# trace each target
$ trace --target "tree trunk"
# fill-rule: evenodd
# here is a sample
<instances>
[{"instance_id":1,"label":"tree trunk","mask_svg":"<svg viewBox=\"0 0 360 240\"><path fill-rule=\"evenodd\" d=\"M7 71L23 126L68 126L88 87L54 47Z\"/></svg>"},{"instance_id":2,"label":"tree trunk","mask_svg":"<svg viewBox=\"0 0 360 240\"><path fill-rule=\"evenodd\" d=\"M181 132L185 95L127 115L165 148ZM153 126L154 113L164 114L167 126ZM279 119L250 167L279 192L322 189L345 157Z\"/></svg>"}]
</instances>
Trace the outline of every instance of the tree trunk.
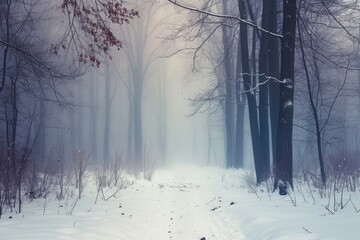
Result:
<instances>
[{"instance_id":1,"label":"tree trunk","mask_svg":"<svg viewBox=\"0 0 360 240\"><path fill-rule=\"evenodd\" d=\"M78 150L84 151L83 140L83 130L84 126L83 117L83 89L82 82L79 82L78 86L77 87L78 107L76 110L77 119L76 117L77 139L77 144Z\"/></svg>"},{"instance_id":2,"label":"tree trunk","mask_svg":"<svg viewBox=\"0 0 360 240\"><path fill-rule=\"evenodd\" d=\"M12 169L11 174L12 172L14 182L13 183L15 188L16 184L18 175L18 170L17 168L18 164L16 144L17 140L18 113L17 84L18 73L19 69L18 62L16 59L16 73L14 79L11 79L11 104L12 108L11 129L11 133L10 152L10 156L12 167ZM16 192L12 193L14 194L16 200ZM14 202L14 208L15 206L15 200ZM20 191L22 190L18 189L20 193ZM21 198L21 196L18 197Z\"/></svg>"},{"instance_id":3,"label":"tree trunk","mask_svg":"<svg viewBox=\"0 0 360 240\"><path fill-rule=\"evenodd\" d=\"M225 117L226 139L226 163L227 167L234 167L234 158L235 152L234 148L235 146L234 139L235 141L234 134L234 117L235 119L234 109L233 84L232 72L231 63L231 57L230 37L227 30L227 27L223 25L222 28L222 38L224 54L224 59L225 81ZM223 12L226 16L228 13L228 0L223 0Z\"/></svg>"},{"instance_id":4,"label":"tree trunk","mask_svg":"<svg viewBox=\"0 0 360 240\"><path fill-rule=\"evenodd\" d=\"M98 84L97 86L98 81L95 78L93 73L91 73L91 110L90 114L91 120L91 130L90 128L91 134L91 140L90 144L91 148L91 153L92 159L95 163L96 162L98 161L97 150L98 146L97 141L97 123L98 103Z\"/></svg>"},{"instance_id":5,"label":"tree trunk","mask_svg":"<svg viewBox=\"0 0 360 240\"><path fill-rule=\"evenodd\" d=\"M248 103L249 112L250 128L252 143L256 174L257 178L257 184L265 180L264 167L263 160L263 152L261 144L260 135L258 124L258 115L257 110L256 97L254 91L252 91L251 86L250 69L249 58L247 26L245 23L241 22L240 25L240 34L242 61L242 68L244 83L244 88L246 92ZM244 0L238 0L240 16L242 19L246 19L246 13L245 4Z\"/></svg>"},{"instance_id":6,"label":"tree trunk","mask_svg":"<svg viewBox=\"0 0 360 240\"><path fill-rule=\"evenodd\" d=\"M163 167L166 163L167 143L167 124L166 105L167 101L165 96L166 92L165 85L166 81L165 77L159 81L157 86L158 90L158 98L159 118L159 137L160 143L159 141L160 147L160 156L161 164ZM165 72L164 75L162 76L165 76Z\"/></svg>"},{"instance_id":7,"label":"tree trunk","mask_svg":"<svg viewBox=\"0 0 360 240\"><path fill-rule=\"evenodd\" d=\"M135 73L134 86L134 148L135 166L135 170L140 170L143 162L143 152L142 131L142 81L141 76L140 78L139 73Z\"/></svg>"},{"instance_id":8,"label":"tree trunk","mask_svg":"<svg viewBox=\"0 0 360 240\"><path fill-rule=\"evenodd\" d=\"M74 106L71 106L69 110L69 115L70 131L70 135L71 151L73 155L75 151L77 151L78 148L77 137L76 118Z\"/></svg>"},{"instance_id":9,"label":"tree trunk","mask_svg":"<svg viewBox=\"0 0 360 240\"><path fill-rule=\"evenodd\" d=\"M105 110L104 129L104 140L103 153L104 169L106 169L109 167L109 163L110 135L110 110L111 106L110 95L111 82L110 75L110 71L109 67L107 67L105 77Z\"/></svg>"},{"instance_id":10,"label":"tree trunk","mask_svg":"<svg viewBox=\"0 0 360 240\"><path fill-rule=\"evenodd\" d=\"M280 94L279 111L277 135L276 157L275 164L275 189L279 187L280 193L282 195L287 195L287 188L289 184L293 188L293 174L292 167L293 163L292 148L293 107L294 91L294 76L295 46L296 14L296 0L283 0L283 34L281 56Z\"/></svg>"},{"instance_id":11,"label":"tree trunk","mask_svg":"<svg viewBox=\"0 0 360 240\"><path fill-rule=\"evenodd\" d=\"M1 93L5 86L6 73L7 67L7 58L9 49L9 45L6 45L4 49L3 60L2 65L2 74L1 79L2 77L0 88L0 93ZM7 1L6 4L6 11L4 11L6 14L5 18L6 36L6 42L9 43L10 39L10 16L11 2Z\"/></svg>"},{"instance_id":12,"label":"tree trunk","mask_svg":"<svg viewBox=\"0 0 360 240\"><path fill-rule=\"evenodd\" d=\"M321 176L322 183L325 187L326 183L326 178L324 166L323 155L322 151L321 134L319 117L318 110L314 101L313 96L312 89L311 91L310 77L306 61L306 58L303 43L301 31L300 26L298 26L298 30L300 46L302 56L302 60L306 77L307 88L310 102L310 105L314 119L315 123L316 131L316 135L317 149L319 161Z\"/></svg>"},{"instance_id":13,"label":"tree trunk","mask_svg":"<svg viewBox=\"0 0 360 240\"><path fill-rule=\"evenodd\" d=\"M237 48L236 71L236 83L235 87L236 91L236 101L237 105L236 118L236 150L235 148L236 154L234 168L243 168L244 166L244 119L245 109L246 97L244 92L241 88L241 83L242 77L241 75L242 71L242 67L241 56L242 58L241 49L241 36L239 31L238 47Z\"/></svg>"},{"instance_id":14,"label":"tree trunk","mask_svg":"<svg viewBox=\"0 0 360 240\"><path fill-rule=\"evenodd\" d=\"M268 101L268 81L267 76L269 75L268 66L268 46L269 38L267 33L262 32L261 34L259 56L259 63L258 67L259 79L259 119L260 131L261 145L263 152L263 162L264 170L263 174L266 179L270 176L270 151L269 144L269 124ZM262 28L269 31L269 9L270 1L266 0L263 0L262 17Z\"/></svg>"},{"instance_id":15,"label":"tree trunk","mask_svg":"<svg viewBox=\"0 0 360 240\"><path fill-rule=\"evenodd\" d=\"M39 159L38 160L40 164L39 166L45 166L46 148L46 110L46 105L44 100L40 99L40 104L39 102L40 107L39 112L40 110L39 121L39 129L37 146L39 157L38 155Z\"/></svg>"},{"instance_id":16,"label":"tree trunk","mask_svg":"<svg viewBox=\"0 0 360 240\"><path fill-rule=\"evenodd\" d=\"M129 106L128 113L128 131L127 150L127 158L128 164L134 164L133 160L134 158L134 104L133 89L132 84L129 84L128 95Z\"/></svg>"},{"instance_id":17,"label":"tree trunk","mask_svg":"<svg viewBox=\"0 0 360 240\"><path fill-rule=\"evenodd\" d=\"M271 134L272 151L272 155L273 163L275 162L276 156L277 122L278 117L279 113L279 84L277 80L279 79L279 59L278 38L269 35L269 43L268 47L269 57L269 76L274 79L270 79L269 84L269 97L270 105L269 103L270 112ZM273 1L270 1L270 5L269 8L270 12L270 16L269 31L276 33L278 29L277 28L277 0Z\"/></svg>"}]
</instances>

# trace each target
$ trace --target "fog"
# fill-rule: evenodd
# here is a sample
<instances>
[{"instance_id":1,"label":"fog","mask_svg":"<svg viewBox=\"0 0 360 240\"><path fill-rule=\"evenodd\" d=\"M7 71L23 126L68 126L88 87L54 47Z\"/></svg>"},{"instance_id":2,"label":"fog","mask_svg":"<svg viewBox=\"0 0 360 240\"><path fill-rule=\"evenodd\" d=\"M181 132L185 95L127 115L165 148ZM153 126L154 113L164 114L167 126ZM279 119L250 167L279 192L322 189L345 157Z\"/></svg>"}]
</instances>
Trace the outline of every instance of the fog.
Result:
<instances>
[{"instance_id":1,"label":"fog","mask_svg":"<svg viewBox=\"0 0 360 240\"><path fill-rule=\"evenodd\" d=\"M81 239L294 239L358 239L360 234L358 226L360 175L360 8L358 1L337 0L331 1L181 0L0 0L0 236L6 239L42 238Z\"/></svg>"},{"instance_id":2,"label":"fog","mask_svg":"<svg viewBox=\"0 0 360 240\"><path fill-rule=\"evenodd\" d=\"M122 27L114 26L114 31L124 43L123 49L110 51L111 60L105 57L99 67L91 67L86 70L84 75L80 77L67 82L60 90L64 100L61 104L50 101L45 102L42 108L46 113L41 122L42 128L36 141L40 143L35 151L44 166L58 158L71 159L73 151L80 151L88 153L94 166L101 165L106 157L110 162L118 158L126 162L133 158L133 143L129 143L134 137L131 128L134 117L129 116L133 110L134 86L134 80L139 71L144 71L139 84L142 84L141 108L142 138L144 161L149 161L158 168L180 164L192 164L225 166L224 153L224 132L220 115L215 122L209 119L209 114L205 111L201 110L197 113L191 102L199 93L209 85L209 73L200 69L192 71L192 53L172 54L183 47L183 43L176 43L166 40L173 23L173 16L174 8L170 6L150 6L141 10L141 17L130 24ZM208 151L208 133L210 123L213 146L211 152ZM146 39L140 37L139 31L143 31Z\"/></svg>"},{"instance_id":3,"label":"fog","mask_svg":"<svg viewBox=\"0 0 360 240\"><path fill-rule=\"evenodd\" d=\"M232 109L234 115L239 104L244 106L243 123L243 140L233 144L235 150L240 144L244 148L240 158L245 169L254 170L254 160L247 103L244 89L234 90L236 80L226 84L226 77L235 78L238 25L233 20L226 23L227 29L222 32L216 20L200 24L201 16L168 2L147 2L143 4L135 1L128 4L128 8L140 12L124 24L109 24L112 32L121 42L121 47L112 46L96 53L91 61L91 43L85 53L80 52L84 43L73 38L56 45L56 41L76 33L75 29L83 27L81 21L72 29L58 5L47 5L36 3L31 13L41 20L27 20L25 12L14 6L13 32L18 34L15 43L28 50L32 57L30 61L14 51L8 64L9 74L4 71L5 89L2 96L1 125L3 151L13 147L30 148L33 164L45 168L57 161L67 162L66 166L71 167L74 152L81 152L87 155L93 167L108 167L118 160L130 170L143 171L147 168L161 168L181 164L210 165L224 167L233 167L227 160L227 147L232 144L227 137L226 109ZM321 75L321 81L313 82L310 88L316 89L318 93L316 100L323 132L319 133L323 141L324 155L328 157L339 151L358 151L359 115L358 78L354 53L358 45L339 29L327 31L318 26L319 41L320 60L318 66L320 74L316 72L310 74L313 79ZM302 60L299 53L296 58L296 86L294 108L294 170L316 168L316 154L313 116L310 108ZM259 45L255 39L249 48L254 66L258 63ZM21 62L23 71L19 72L19 86L10 84L15 72L17 58ZM231 54L231 69L226 69L224 43L229 41ZM259 77L254 67L252 77L255 99L259 100L257 84ZM99 40L89 32L77 37L90 42ZM19 24L15 20L23 19L26 31L15 31ZM221 11L222 6L215 4L209 8L215 11ZM232 141L235 142L235 122L229 124L233 131ZM13 88L19 91L18 100L8 100L14 97ZM244 102L238 103L235 96L239 91ZM227 92L226 85L232 85L232 92ZM327 51L320 49L322 43L328 47ZM255 13L262 10L254 4ZM307 47L304 51L310 55L311 48ZM228 105L227 94L232 96ZM249 36L249 42L253 40L254 36ZM324 42L326 37L332 40ZM349 60L348 68L344 67ZM329 58L324 57L325 51Z\"/></svg>"}]
</instances>

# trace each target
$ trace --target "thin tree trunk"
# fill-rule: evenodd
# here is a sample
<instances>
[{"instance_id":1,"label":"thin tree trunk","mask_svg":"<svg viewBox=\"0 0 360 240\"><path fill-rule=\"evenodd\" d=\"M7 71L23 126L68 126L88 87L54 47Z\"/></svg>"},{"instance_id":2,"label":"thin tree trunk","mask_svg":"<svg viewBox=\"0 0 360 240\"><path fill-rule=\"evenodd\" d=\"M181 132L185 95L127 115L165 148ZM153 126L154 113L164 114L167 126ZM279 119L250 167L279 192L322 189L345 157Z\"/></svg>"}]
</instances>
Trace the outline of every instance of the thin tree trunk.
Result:
<instances>
[{"instance_id":1,"label":"thin tree trunk","mask_svg":"<svg viewBox=\"0 0 360 240\"><path fill-rule=\"evenodd\" d=\"M132 84L129 84L128 101L129 101L128 124L128 132L127 151L127 159L129 164L134 164L133 159L134 161L134 104L133 89Z\"/></svg>"},{"instance_id":2,"label":"thin tree trunk","mask_svg":"<svg viewBox=\"0 0 360 240\"><path fill-rule=\"evenodd\" d=\"M76 120L77 136L77 146L79 150L84 151L83 140L83 130L84 126L83 117L83 89L82 82L79 82L78 89L77 87L78 106L76 114L77 116Z\"/></svg>"},{"instance_id":3,"label":"thin tree trunk","mask_svg":"<svg viewBox=\"0 0 360 240\"><path fill-rule=\"evenodd\" d=\"M73 155L75 151L77 151L78 148L77 137L76 118L74 106L71 106L69 110L69 115L70 131L70 135L71 151Z\"/></svg>"},{"instance_id":4,"label":"thin tree trunk","mask_svg":"<svg viewBox=\"0 0 360 240\"><path fill-rule=\"evenodd\" d=\"M20 189L18 189L14 188L18 186L17 184L18 178L18 159L16 146L17 138L18 116L18 101L17 84L19 69L19 65L18 60L15 60L16 62L15 76L11 79L11 90L10 94L11 108L11 112L12 114L10 123L11 127L10 142L10 157L11 161L12 169L11 173L13 177L14 191L13 196L15 200L14 202L14 206L15 208L16 200L16 191Z\"/></svg>"},{"instance_id":5,"label":"thin tree trunk","mask_svg":"<svg viewBox=\"0 0 360 240\"><path fill-rule=\"evenodd\" d=\"M261 144L260 135L258 124L258 115L257 110L256 97L254 91L252 91L251 86L250 69L248 47L248 40L247 25L241 21L240 26L241 47L242 61L242 68L244 83L244 88L246 92L248 103L249 112L250 128L252 143L256 174L257 178L257 184L265 180L264 172L263 157L263 153ZM246 19L246 13L245 4L244 0L238 0L240 16L242 19Z\"/></svg>"},{"instance_id":6,"label":"thin tree trunk","mask_svg":"<svg viewBox=\"0 0 360 240\"><path fill-rule=\"evenodd\" d=\"M268 50L269 54L269 76L275 79L270 79L269 86L269 97L270 105L269 103L270 113L271 132L272 154L273 164L276 158L276 150L277 128L277 121L279 113L279 84L277 80L279 77L279 56L278 39L273 36L269 36L269 46ZM277 0L273 0L275 1L270 1L270 5L269 8L270 12L270 16L269 31L276 33L278 29L277 28Z\"/></svg>"},{"instance_id":7,"label":"thin tree trunk","mask_svg":"<svg viewBox=\"0 0 360 240\"><path fill-rule=\"evenodd\" d=\"M134 85L134 138L135 166L135 170L140 170L143 162L143 152L142 131L142 80L138 73L135 73Z\"/></svg>"},{"instance_id":8,"label":"thin tree trunk","mask_svg":"<svg viewBox=\"0 0 360 240\"><path fill-rule=\"evenodd\" d=\"M301 31L300 26L298 26L298 30L300 46L302 56L302 60L305 72L306 77L307 87L310 103L311 108L315 122L316 134L317 149L319 161L321 176L322 183L325 187L326 183L326 176L324 167L324 163L322 151L321 135L320 124L318 113L318 110L314 101L313 96L312 89L311 91L310 77L306 61L305 53L303 43Z\"/></svg>"},{"instance_id":9,"label":"thin tree trunk","mask_svg":"<svg viewBox=\"0 0 360 240\"><path fill-rule=\"evenodd\" d=\"M262 32L261 35L259 57L259 63L258 67L259 77L259 117L260 133L261 143L263 154L264 178L268 178L270 174L270 163L269 124L268 101L268 83L267 76L269 75L268 70L268 45L269 39L268 34ZM268 31L269 27L269 8L270 0L263 0L262 17L262 28Z\"/></svg>"},{"instance_id":10,"label":"thin tree trunk","mask_svg":"<svg viewBox=\"0 0 360 240\"><path fill-rule=\"evenodd\" d=\"M242 77L241 75L242 71L242 67L241 56L242 58L241 49L241 36L239 31L238 47L237 48L236 71L236 83L235 87L236 91L236 101L237 105L236 118L236 154L234 168L243 168L244 166L244 121L245 109L246 97L244 92L241 86Z\"/></svg>"},{"instance_id":11,"label":"thin tree trunk","mask_svg":"<svg viewBox=\"0 0 360 240\"><path fill-rule=\"evenodd\" d=\"M111 82L110 75L109 70L110 72L109 66L106 70L105 79L105 110L104 129L104 140L103 153L104 169L106 169L109 167L109 163L110 135L110 110L111 106L110 95Z\"/></svg>"},{"instance_id":12,"label":"thin tree trunk","mask_svg":"<svg viewBox=\"0 0 360 240\"><path fill-rule=\"evenodd\" d=\"M91 130L90 128L91 134L91 140L90 145L92 146L91 149L92 160L95 162L98 160L97 151L98 146L97 141L97 122L98 102L98 89L97 82L99 82L95 78L93 73L91 73L91 110L90 114L91 120Z\"/></svg>"},{"instance_id":13,"label":"thin tree trunk","mask_svg":"<svg viewBox=\"0 0 360 240\"><path fill-rule=\"evenodd\" d=\"M39 156L40 166L44 166L45 159L46 153L46 111L46 106L45 101L40 99L40 104L39 102L40 107L39 124L39 129L38 146Z\"/></svg>"},{"instance_id":14,"label":"thin tree trunk","mask_svg":"<svg viewBox=\"0 0 360 240\"><path fill-rule=\"evenodd\" d=\"M230 37L227 30L227 27L223 25L222 28L222 38L224 54L225 81L225 117L226 139L226 159L227 167L234 167L235 148L234 150L235 145L234 140L235 140L234 133L235 133L234 128L235 124L234 123L235 118L234 109L233 84L232 72L231 63L231 49L229 41L230 41ZM226 16L228 13L228 0L223 0L223 11Z\"/></svg>"}]
</instances>

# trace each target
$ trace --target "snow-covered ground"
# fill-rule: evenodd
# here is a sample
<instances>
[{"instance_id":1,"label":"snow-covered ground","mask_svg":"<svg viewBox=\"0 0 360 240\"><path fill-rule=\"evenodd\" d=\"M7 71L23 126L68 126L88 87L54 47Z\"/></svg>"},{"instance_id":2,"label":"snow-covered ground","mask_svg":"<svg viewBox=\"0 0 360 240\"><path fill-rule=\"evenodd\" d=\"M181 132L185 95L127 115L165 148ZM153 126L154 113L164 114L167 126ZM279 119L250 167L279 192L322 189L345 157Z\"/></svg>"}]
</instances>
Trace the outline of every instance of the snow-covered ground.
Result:
<instances>
[{"instance_id":1,"label":"snow-covered ground","mask_svg":"<svg viewBox=\"0 0 360 240\"><path fill-rule=\"evenodd\" d=\"M164 170L156 172L151 182L143 180L135 180L134 183L123 189L106 201L100 198L95 205L96 185L92 179L88 178L87 186L82 199L77 202L71 216L70 213L76 198L67 198L60 202L54 198L40 199L25 203L21 214L5 213L0 221L0 239L92 239L155 240L170 239L187 240L214 239L221 240L292 239L342 239L351 240L360 239L360 213L356 213L352 206L347 206L333 215L330 211L325 209L328 199L319 199L314 203L309 196L304 198L296 194L296 207L289 196L279 196L275 193L258 190L257 195L247 188L245 173L240 171L217 168L183 167L172 170ZM113 188L105 191L105 197L111 196L117 189ZM352 197L354 204L360 206L359 198L352 192Z\"/></svg>"}]
</instances>

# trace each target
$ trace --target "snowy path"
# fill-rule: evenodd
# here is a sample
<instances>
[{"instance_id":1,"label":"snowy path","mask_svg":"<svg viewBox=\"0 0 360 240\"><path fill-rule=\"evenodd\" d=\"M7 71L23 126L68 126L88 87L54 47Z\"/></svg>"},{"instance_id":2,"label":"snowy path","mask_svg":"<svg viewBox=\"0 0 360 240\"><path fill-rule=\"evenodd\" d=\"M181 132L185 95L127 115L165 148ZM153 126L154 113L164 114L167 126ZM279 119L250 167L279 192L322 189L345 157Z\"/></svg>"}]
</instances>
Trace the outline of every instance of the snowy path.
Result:
<instances>
[{"instance_id":1,"label":"snowy path","mask_svg":"<svg viewBox=\"0 0 360 240\"><path fill-rule=\"evenodd\" d=\"M23 214L4 215L3 219L11 215L12 219L0 220L0 240L4 235L8 239L46 239L50 237L54 239L86 239L161 240L165 239L184 240L199 240L204 237L208 240L242 239L238 231L233 229L229 229L229 224L220 219L217 212L222 200L216 193L219 189L220 175L213 179L206 174L201 175L198 169L185 168L172 171L164 171L157 174L152 182L137 180L135 184L119 192L116 197L106 201L101 200L95 205L95 186L88 186L88 191L83 198L77 204L71 217L65 213L69 211L69 206L65 206L59 210L58 203L54 200L47 204L45 214L42 216L45 200L37 200L26 206ZM72 205L72 199L67 204ZM111 195L110 189L106 194Z\"/></svg>"},{"instance_id":2,"label":"snowy path","mask_svg":"<svg viewBox=\"0 0 360 240\"><path fill-rule=\"evenodd\" d=\"M216 187L221 179L216 179L217 184L213 181L207 175L199 176L199 172L190 168L185 168L174 171L168 171L160 173L156 175L151 186L147 185L142 185L134 186L129 189L129 194L124 193L123 204L128 207L129 213L136 212L141 215L132 217L135 222L132 226L137 230L135 235L129 234L126 239L151 239L155 240L164 239L169 239L180 240L189 239L199 240L204 237L208 240L212 239L216 240L241 239L241 236L237 230L229 229L228 225L219 218L214 206L218 207L217 202L221 202L216 193ZM136 194L131 196L134 189Z\"/></svg>"},{"instance_id":3,"label":"snowy path","mask_svg":"<svg viewBox=\"0 0 360 240\"><path fill-rule=\"evenodd\" d=\"M95 205L96 188L93 181L89 179L84 197L77 203L72 215L67 214L75 199L70 199L59 202L54 199L38 199L32 202L26 202L22 214L14 214L6 213L0 221L0 240L38 239L133 240L267 240L339 240L343 239L352 240L359 239L360 231L358 226L360 222L360 215L350 206L332 215L324 207L328 199L317 199L315 205L311 201L311 197L306 195L308 201L303 201L299 195L295 208L288 196L280 196L275 193L270 194L265 191L256 194L249 192L248 188L244 187L244 172L217 168L193 168L187 167L174 170L158 171L151 182L137 179L132 185L118 192L116 196L106 201L99 199ZM352 198L355 204L360 205L358 193L353 193ZM117 189L108 189L104 192L107 197L114 193Z\"/></svg>"},{"instance_id":4,"label":"snowy path","mask_svg":"<svg viewBox=\"0 0 360 240\"><path fill-rule=\"evenodd\" d=\"M228 239L240 239L241 236L233 229L229 229L224 222L219 219L216 211L218 207L216 203L221 203L221 199L216 194L216 186L218 185L207 176L199 176L199 172L193 171L189 169L180 170L174 172L170 172L167 176L162 176L153 180L160 185L160 194L157 195L158 199L156 206L157 210L154 219L154 228L157 231L151 231L148 236L152 236L148 239L200 239L204 237L207 239L217 239L221 240ZM165 231L166 235L163 234Z\"/></svg>"}]
</instances>

